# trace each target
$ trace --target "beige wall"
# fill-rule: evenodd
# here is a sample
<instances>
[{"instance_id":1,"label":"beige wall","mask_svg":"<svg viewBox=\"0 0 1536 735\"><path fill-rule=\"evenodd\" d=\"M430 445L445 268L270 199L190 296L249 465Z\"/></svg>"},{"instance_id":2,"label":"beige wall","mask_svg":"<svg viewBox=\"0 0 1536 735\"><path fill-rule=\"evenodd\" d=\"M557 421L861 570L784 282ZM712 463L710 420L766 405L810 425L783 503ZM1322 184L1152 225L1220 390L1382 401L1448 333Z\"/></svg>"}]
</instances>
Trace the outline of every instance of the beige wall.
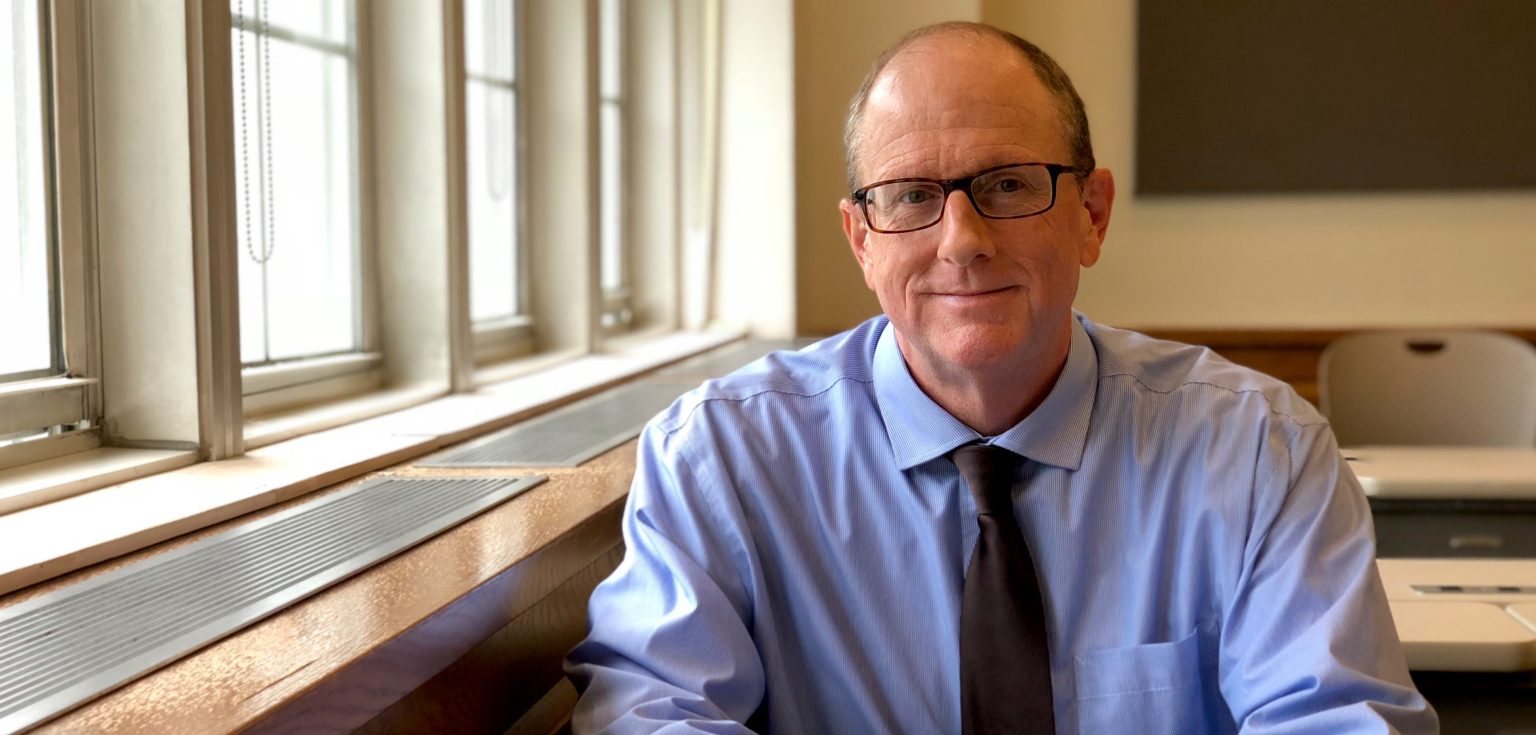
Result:
<instances>
[{"instance_id":1,"label":"beige wall","mask_svg":"<svg viewBox=\"0 0 1536 735\"><path fill-rule=\"evenodd\" d=\"M795 330L794 231L795 171L790 164L794 146L793 15L792 0L734 0L724 3L721 16L721 58L719 183L713 294L715 319L723 323L747 326L758 336L781 338L792 336Z\"/></svg>"},{"instance_id":2,"label":"beige wall","mask_svg":"<svg viewBox=\"0 0 1536 735\"><path fill-rule=\"evenodd\" d=\"M796 323L800 334L815 335L837 332L879 312L878 303L866 287L843 236L837 204L846 194L841 132L848 103L878 52L915 27L946 20L978 20L981 16L981 1L935 2L920 0L851 0L835 2L796 0L794 25L795 221Z\"/></svg>"},{"instance_id":3,"label":"beige wall","mask_svg":"<svg viewBox=\"0 0 1536 735\"><path fill-rule=\"evenodd\" d=\"M554 0L540 0L524 4L526 58L548 61L528 66L523 103L527 110L527 140L542 142L528 147L525 177L530 184L525 205L530 213L526 234L538 248L538 257L529 257L529 287L539 348L550 351L587 348L596 320L596 277L587 266L597 259L595 231L595 164L589 156L595 118L588 87L579 81L587 78L587 4ZM582 298L573 298L556 284L582 290Z\"/></svg>"},{"instance_id":4,"label":"beige wall","mask_svg":"<svg viewBox=\"0 0 1536 735\"><path fill-rule=\"evenodd\" d=\"M1134 327L1193 328L1385 327L1423 325L1536 326L1536 193L1442 193L1137 199L1134 190L1134 1L983 0L972 3L872 2L825 3L803 0L795 2L795 60L796 324L804 334L826 333L850 326L877 310L842 240L835 205L843 190L840 126L844 107L869 63L884 46L912 27L947 18L981 18L1035 41L1058 59L1071 75L1087 103L1100 164L1115 171L1121 188L1102 261L1085 275L1077 307L1103 322Z\"/></svg>"},{"instance_id":5,"label":"beige wall","mask_svg":"<svg viewBox=\"0 0 1536 735\"><path fill-rule=\"evenodd\" d=\"M90 5L90 24L114 29L92 35L97 234L104 392L112 408L106 425L109 435L119 443L152 442L197 443L201 437L196 402L185 398L195 393L197 366L190 175L186 27L183 4L138 0Z\"/></svg>"}]
</instances>

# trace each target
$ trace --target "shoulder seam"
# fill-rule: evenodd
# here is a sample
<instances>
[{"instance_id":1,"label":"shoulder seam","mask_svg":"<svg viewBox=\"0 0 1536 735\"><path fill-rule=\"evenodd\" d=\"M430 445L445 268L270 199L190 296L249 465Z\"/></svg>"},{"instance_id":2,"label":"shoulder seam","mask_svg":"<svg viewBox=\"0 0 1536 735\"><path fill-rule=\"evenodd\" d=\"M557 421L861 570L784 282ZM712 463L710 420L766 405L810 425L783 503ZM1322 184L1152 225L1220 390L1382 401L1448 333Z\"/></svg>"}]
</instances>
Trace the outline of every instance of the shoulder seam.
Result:
<instances>
[{"instance_id":1,"label":"shoulder seam","mask_svg":"<svg viewBox=\"0 0 1536 735\"><path fill-rule=\"evenodd\" d=\"M744 396L709 396L699 399L697 403L670 425L658 426L666 436L670 436L684 427L701 407L710 402L725 401L740 403L765 394L772 393L807 398L821 395L833 389L843 382L849 381L867 384L873 384L873 378L864 379L844 375L837 378L821 390L804 393L769 387L764 387Z\"/></svg>"},{"instance_id":2,"label":"shoulder seam","mask_svg":"<svg viewBox=\"0 0 1536 735\"><path fill-rule=\"evenodd\" d=\"M1288 420L1299 428L1303 428L1327 424L1326 417L1319 421L1311 421L1305 420L1277 409L1263 391L1256 389L1236 389L1223 385L1207 381L1195 380L1185 381L1170 390L1160 390L1148 384L1135 374L1128 372L1102 374L1100 378L1128 377L1150 392L1165 395L1173 393L1184 387L1192 385L1202 385L1225 391L1234 395L1255 394L1265 403L1270 413Z\"/></svg>"}]
</instances>

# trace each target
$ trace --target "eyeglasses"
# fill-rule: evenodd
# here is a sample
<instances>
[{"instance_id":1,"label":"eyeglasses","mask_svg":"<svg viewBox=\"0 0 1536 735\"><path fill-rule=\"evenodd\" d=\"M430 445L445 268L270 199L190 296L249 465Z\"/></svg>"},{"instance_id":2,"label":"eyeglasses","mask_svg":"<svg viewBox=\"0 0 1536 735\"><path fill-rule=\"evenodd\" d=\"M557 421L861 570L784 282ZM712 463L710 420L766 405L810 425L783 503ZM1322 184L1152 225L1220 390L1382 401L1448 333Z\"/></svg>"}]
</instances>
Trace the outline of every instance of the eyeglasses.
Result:
<instances>
[{"instance_id":1,"label":"eyeglasses","mask_svg":"<svg viewBox=\"0 0 1536 735\"><path fill-rule=\"evenodd\" d=\"M1062 173L1084 174L1086 170L1063 164L1041 163L1021 163L994 167L963 178L943 180L920 178L904 178L878 182L852 192L851 199L859 205L870 230L891 235L929 228L942 219L949 194L958 189L965 191L973 206L981 216L993 219L1016 219L1045 213L1054 205L1057 181Z\"/></svg>"}]
</instances>

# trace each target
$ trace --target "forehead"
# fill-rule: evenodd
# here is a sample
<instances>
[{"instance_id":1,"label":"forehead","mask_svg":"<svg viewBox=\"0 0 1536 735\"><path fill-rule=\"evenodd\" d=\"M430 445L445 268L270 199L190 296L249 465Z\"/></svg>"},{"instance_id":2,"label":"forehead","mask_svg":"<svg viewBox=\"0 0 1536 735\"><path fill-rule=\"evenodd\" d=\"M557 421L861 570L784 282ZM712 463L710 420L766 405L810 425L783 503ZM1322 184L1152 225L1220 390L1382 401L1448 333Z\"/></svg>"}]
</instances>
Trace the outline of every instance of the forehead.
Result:
<instances>
[{"instance_id":1,"label":"forehead","mask_svg":"<svg viewBox=\"0 0 1536 735\"><path fill-rule=\"evenodd\" d=\"M957 178L989 166L1014 162L1066 162L1069 153L1056 100L1018 51L999 39L965 33L952 33L916 42L893 57L871 89L861 122L860 168L866 181L913 176Z\"/></svg>"}]
</instances>

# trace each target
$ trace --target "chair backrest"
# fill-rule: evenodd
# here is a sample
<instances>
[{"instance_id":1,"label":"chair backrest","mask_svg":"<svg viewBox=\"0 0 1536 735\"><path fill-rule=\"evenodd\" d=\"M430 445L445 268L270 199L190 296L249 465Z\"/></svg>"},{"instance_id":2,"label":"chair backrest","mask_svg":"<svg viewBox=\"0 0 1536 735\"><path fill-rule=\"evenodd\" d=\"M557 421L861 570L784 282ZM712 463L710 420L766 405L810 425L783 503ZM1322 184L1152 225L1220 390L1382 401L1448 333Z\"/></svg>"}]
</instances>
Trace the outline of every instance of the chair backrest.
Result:
<instances>
[{"instance_id":1,"label":"chair backrest","mask_svg":"<svg viewBox=\"0 0 1536 735\"><path fill-rule=\"evenodd\" d=\"M1372 332L1350 335L1332 342L1322 354L1319 370L1321 409L1329 419L1342 446L1375 444L1412 445L1536 446L1536 347L1511 335L1474 331L1424 331L1420 332Z\"/></svg>"}]
</instances>

